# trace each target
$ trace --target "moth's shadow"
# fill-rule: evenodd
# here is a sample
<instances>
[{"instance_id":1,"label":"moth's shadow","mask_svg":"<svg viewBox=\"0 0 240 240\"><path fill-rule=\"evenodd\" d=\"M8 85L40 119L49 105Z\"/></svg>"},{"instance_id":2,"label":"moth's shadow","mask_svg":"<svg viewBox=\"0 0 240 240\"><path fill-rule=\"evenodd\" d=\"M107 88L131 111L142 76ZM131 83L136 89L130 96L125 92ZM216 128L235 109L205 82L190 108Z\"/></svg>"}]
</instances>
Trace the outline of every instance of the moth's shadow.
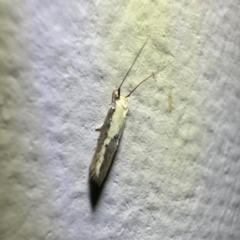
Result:
<instances>
[{"instance_id":1,"label":"moth's shadow","mask_svg":"<svg viewBox=\"0 0 240 240\"><path fill-rule=\"evenodd\" d=\"M117 153L114 154L113 160L111 164L104 180L101 186L99 187L97 183L95 183L89 176L89 196L91 204L92 209L93 211L95 210L102 193L103 190L106 182L107 182L108 177L109 173L111 170L115 160Z\"/></svg>"},{"instance_id":2,"label":"moth's shadow","mask_svg":"<svg viewBox=\"0 0 240 240\"><path fill-rule=\"evenodd\" d=\"M99 200L104 186L103 187L103 183L101 187L100 187L91 179L89 179L89 189L90 199L92 210L96 210L95 209Z\"/></svg>"}]
</instances>

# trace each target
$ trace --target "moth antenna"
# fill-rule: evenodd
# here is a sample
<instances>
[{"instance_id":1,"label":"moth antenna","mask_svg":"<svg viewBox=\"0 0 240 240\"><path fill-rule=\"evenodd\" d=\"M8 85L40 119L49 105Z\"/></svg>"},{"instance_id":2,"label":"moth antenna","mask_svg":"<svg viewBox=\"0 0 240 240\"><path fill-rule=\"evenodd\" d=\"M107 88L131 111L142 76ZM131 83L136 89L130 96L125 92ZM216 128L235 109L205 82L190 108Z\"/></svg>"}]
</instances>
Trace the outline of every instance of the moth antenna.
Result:
<instances>
[{"instance_id":1,"label":"moth antenna","mask_svg":"<svg viewBox=\"0 0 240 240\"><path fill-rule=\"evenodd\" d=\"M143 83L152 77L154 78L156 74L160 72L161 71L162 71L174 62L170 62L170 63L166 65L166 66L159 70L155 72L154 72L146 78L143 80L132 90L130 92L126 97L127 98L128 96L129 98L131 94Z\"/></svg>"},{"instance_id":2,"label":"moth antenna","mask_svg":"<svg viewBox=\"0 0 240 240\"><path fill-rule=\"evenodd\" d=\"M138 53L129 69L123 79L118 89L118 96L120 96L120 92L122 84L123 84L130 72L135 63L140 55L147 42L149 38L149 35L148 37Z\"/></svg>"}]
</instances>

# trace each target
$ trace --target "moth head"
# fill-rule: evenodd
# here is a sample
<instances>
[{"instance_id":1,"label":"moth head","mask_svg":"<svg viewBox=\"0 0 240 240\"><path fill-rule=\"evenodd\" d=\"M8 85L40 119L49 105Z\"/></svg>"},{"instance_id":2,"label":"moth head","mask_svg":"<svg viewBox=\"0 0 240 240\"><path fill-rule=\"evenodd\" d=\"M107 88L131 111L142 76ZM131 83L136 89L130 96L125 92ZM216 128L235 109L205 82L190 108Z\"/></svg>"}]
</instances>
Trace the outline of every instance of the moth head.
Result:
<instances>
[{"instance_id":1,"label":"moth head","mask_svg":"<svg viewBox=\"0 0 240 240\"><path fill-rule=\"evenodd\" d=\"M114 90L112 94L112 102L113 102L119 99L120 97L120 91L118 90Z\"/></svg>"}]
</instances>

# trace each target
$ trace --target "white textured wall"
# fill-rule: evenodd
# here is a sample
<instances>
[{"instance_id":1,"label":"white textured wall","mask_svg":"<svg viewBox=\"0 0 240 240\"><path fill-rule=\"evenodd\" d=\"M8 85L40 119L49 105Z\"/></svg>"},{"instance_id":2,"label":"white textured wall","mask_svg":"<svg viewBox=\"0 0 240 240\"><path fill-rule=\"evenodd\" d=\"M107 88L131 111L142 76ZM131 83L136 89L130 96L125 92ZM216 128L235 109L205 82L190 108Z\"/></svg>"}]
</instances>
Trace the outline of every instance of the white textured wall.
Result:
<instances>
[{"instance_id":1,"label":"white textured wall","mask_svg":"<svg viewBox=\"0 0 240 240\"><path fill-rule=\"evenodd\" d=\"M102 1L66 0L57 1L37 0L0 0L0 240L57 239L61 240L116 239L208 239L240 240L240 67L240 2L236 0L200 1L174 0L170 1L108 0ZM130 99L130 111L121 145L110 173L95 208L91 209L88 181L88 170L99 134L93 129L102 123L109 105L113 88L119 84L147 36L151 36L141 56L122 89L125 94L143 78L172 61L172 65L137 90Z\"/></svg>"}]
</instances>

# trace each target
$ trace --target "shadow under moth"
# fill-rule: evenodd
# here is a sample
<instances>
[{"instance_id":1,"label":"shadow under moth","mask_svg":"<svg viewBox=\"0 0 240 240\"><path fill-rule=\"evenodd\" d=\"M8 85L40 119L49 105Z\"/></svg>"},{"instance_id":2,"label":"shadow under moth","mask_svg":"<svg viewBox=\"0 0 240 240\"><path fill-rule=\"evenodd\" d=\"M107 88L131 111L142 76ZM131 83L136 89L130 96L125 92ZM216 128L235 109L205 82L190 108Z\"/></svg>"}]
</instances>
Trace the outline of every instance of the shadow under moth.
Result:
<instances>
[{"instance_id":1,"label":"shadow under moth","mask_svg":"<svg viewBox=\"0 0 240 240\"><path fill-rule=\"evenodd\" d=\"M149 79L159 72L166 68L170 64L152 74L143 80L126 96L121 95L121 87L135 63L140 55L148 40L148 38L141 48L134 60L131 66L127 72L120 85L117 90L114 90L112 94L112 101L103 125L99 128L95 130L100 130L100 135L98 139L97 147L91 163L89 171L90 179L96 183L100 188L107 174L119 145L124 129L129 108L128 99L130 96L141 84Z\"/></svg>"}]
</instances>

